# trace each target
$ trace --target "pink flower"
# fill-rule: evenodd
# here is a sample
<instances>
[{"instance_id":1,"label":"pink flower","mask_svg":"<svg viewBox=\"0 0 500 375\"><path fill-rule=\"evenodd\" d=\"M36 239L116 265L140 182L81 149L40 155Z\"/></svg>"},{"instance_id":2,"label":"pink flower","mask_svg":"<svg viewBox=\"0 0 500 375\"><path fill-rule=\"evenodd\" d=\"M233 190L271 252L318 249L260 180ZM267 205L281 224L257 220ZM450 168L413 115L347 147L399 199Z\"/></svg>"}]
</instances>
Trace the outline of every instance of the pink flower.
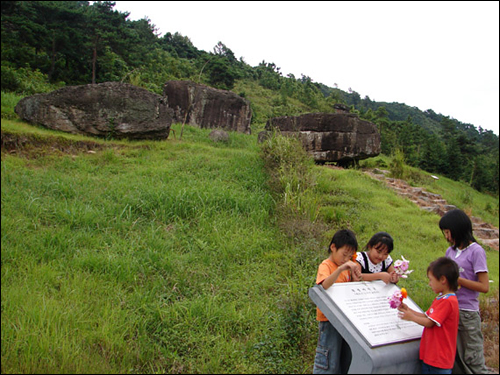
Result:
<instances>
[{"instance_id":1,"label":"pink flower","mask_svg":"<svg viewBox=\"0 0 500 375\"><path fill-rule=\"evenodd\" d=\"M407 275L414 271L412 270L408 270L409 266L409 261L407 260L402 256L402 260L396 260L394 263L395 272L402 278L407 278L408 276Z\"/></svg>"},{"instance_id":2,"label":"pink flower","mask_svg":"<svg viewBox=\"0 0 500 375\"><path fill-rule=\"evenodd\" d=\"M395 263L395 268L396 268L403 272L407 270L408 270L409 264L408 266L408 262L405 262L401 260L396 260Z\"/></svg>"},{"instance_id":3,"label":"pink flower","mask_svg":"<svg viewBox=\"0 0 500 375\"><path fill-rule=\"evenodd\" d=\"M395 291L391 297L388 297L390 307L395 309L399 307L402 303L403 299L407 297L407 292L405 288L403 288L400 290Z\"/></svg>"},{"instance_id":4,"label":"pink flower","mask_svg":"<svg viewBox=\"0 0 500 375\"><path fill-rule=\"evenodd\" d=\"M395 309L399 307L401 303L402 297L400 291L396 291L391 297L388 297L389 303L391 308Z\"/></svg>"}]
</instances>

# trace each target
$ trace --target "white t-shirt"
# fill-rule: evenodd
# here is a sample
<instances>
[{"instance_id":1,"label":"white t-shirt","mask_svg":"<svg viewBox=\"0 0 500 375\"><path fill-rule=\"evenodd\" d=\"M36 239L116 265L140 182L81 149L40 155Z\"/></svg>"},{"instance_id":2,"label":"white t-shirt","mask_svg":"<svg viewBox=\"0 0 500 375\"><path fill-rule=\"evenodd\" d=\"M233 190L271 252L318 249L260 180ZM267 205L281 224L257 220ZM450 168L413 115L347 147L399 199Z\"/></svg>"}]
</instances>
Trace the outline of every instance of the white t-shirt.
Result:
<instances>
[{"instance_id":1,"label":"white t-shirt","mask_svg":"<svg viewBox=\"0 0 500 375\"><path fill-rule=\"evenodd\" d=\"M365 258L360 251L357 254L356 261L360 264L363 269L368 268L368 270L372 273L377 273L382 272L383 266L385 262L386 270L392 265L393 261L390 255L382 262L378 263L377 265L373 264L368 256L367 252L362 252L366 255L366 259L368 263L368 265L365 264Z\"/></svg>"}]
</instances>

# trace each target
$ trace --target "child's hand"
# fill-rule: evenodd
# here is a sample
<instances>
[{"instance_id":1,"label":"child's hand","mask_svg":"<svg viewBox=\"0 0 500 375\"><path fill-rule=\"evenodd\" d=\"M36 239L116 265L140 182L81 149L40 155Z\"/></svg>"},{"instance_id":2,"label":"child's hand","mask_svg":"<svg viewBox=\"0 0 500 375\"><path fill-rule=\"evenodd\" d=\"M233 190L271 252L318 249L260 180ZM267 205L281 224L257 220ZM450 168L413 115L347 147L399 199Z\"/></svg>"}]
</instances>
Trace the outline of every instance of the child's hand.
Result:
<instances>
[{"instance_id":1,"label":"child's hand","mask_svg":"<svg viewBox=\"0 0 500 375\"><path fill-rule=\"evenodd\" d=\"M407 311L409 309L407 305L406 304L402 302L398 308L399 311Z\"/></svg>"},{"instance_id":2,"label":"child's hand","mask_svg":"<svg viewBox=\"0 0 500 375\"><path fill-rule=\"evenodd\" d=\"M346 270L350 269L352 274L360 275L361 273L358 267L356 262L350 261L345 262L347 263L342 264L341 268L344 270Z\"/></svg>"},{"instance_id":3,"label":"child's hand","mask_svg":"<svg viewBox=\"0 0 500 375\"><path fill-rule=\"evenodd\" d=\"M380 275L380 278L384 283L389 284L387 283L392 282L392 278L391 274L390 274L386 272L382 272L378 275Z\"/></svg>"},{"instance_id":4,"label":"child's hand","mask_svg":"<svg viewBox=\"0 0 500 375\"><path fill-rule=\"evenodd\" d=\"M356 268L352 271L353 281L362 281L362 275L361 271L359 267L354 267Z\"/></svg>"},{"instance_id":5,"label":"child's hand","mask_svg":"<svg viewBox=\"0 0 500 375\"><path fill-rule=\"evenodd\" d=\"M411 320L412 312L412 310L408 308L408 307L406 304L402 303L401 304L398 308L398 317L403 320Z\"/></svg>"},{"instance_id":6,"label":"child's hand","mask_svg":"<svg viewBox=\"0 0 500 375\"><path fill-rule=\"evenodd\" d=\"M361 268L358 263L357 265L356 263L356 267L353 269L352 274L353 281L362 281L363 279L363 277L361 275Z\"/></svg>"},{"instance_id":7,"label":"child's hand","mask_svg":"<svg viewBox=\"0 0 500 375\"><path fill-rule=\"evenodd\" d=\"M395 271L394 271L390 273L390 282L392 283L396 283L398 282L400 277L399 276Z\"/></svg>"}]
</instances>

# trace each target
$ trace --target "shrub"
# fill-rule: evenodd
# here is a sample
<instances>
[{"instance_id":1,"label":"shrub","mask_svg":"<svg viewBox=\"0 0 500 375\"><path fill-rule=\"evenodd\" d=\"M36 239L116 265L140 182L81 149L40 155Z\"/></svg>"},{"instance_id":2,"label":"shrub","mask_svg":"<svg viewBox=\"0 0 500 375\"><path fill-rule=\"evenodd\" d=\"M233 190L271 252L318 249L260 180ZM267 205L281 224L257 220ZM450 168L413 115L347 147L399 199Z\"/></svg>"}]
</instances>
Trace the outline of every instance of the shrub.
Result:
<instances>
[{"instance_id":1,"label":"shrub","mask_svg":"<svg viewBox=\"0 0 500 375\"><path fill-rule=\"evenodd\" d=\"M18 91L20 87L20 83L18 78L14 70L11 68L7 66L2 65L1 68L1 89L3 93L3 91L14 92Z\"/></svg>"},{"instance_id":2,"label":"shrub","mask_svg":"<svg viewBox=\"0 0 500 375\"><path fill-rule=\"evenodd\" d=\"M276 132L263 143L262 148L263 159L270 176L270 185L273 192L281 198L283 206L300 215L306 216L309 220L314 221L317 217L319 208L318 203L314 196L312 189L315 185L315 180L313 170L314 162L312 158L304 149L298 137L286 137Z\"/></svg>"},{"instance_id":3,"label":"shrub","mask_svg":"<svg viewBox=\"0 0 500 375\"><path fill-rule=\"evenodd\" d=\"M404 177L406 164L405 163L405 157L403 151L397 148L392 156L392 161L391 161L389 166L392 177L396 178L401 179Z\"/></svg>"},{"instance_id":4,"label":"shrub","mask_svg":"<svg viewBox=\"0 0 500 375\"><path fill-rule=\"evenodd\" d=\"M38 93L49 92L64 86L65 82L61 82L54 84L48 83L48 79L46 75L40 72L38 69L34 71L28 68L24 68L14 69L3 64L1 69L2 79L1 85L2 91L11 92L24 95L32 95Z\"/></svg>"}]
</instances>

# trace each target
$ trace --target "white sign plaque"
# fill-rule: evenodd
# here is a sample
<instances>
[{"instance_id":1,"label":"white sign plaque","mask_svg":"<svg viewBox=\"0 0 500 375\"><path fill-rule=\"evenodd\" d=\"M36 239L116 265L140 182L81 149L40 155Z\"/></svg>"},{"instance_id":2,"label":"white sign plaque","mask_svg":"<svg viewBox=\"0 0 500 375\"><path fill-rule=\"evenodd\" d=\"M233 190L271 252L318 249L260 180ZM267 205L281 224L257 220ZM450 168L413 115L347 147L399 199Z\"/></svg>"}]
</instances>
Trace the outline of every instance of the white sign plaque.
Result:
<instances>
[{"instance_id":1,"label":"white sign plaque","mask_svg":"<svg viewBox=\"0 0 500 375\"><path fill-rule=\"evenodd\" d=\"M343 313L353 324L358 331L372 347L406 341L416 339L420 339L423 331L423 327L413 322L401 320L398 316L398 310L390 307L388 298L399 289L396 285L391 283L387 284L380 280L368 282L356 282L336 283L326 290L327 294ZM409 298L405 298L404 302L408 307L420 312L424 312Z\"/></svg>"}]
</instances>

